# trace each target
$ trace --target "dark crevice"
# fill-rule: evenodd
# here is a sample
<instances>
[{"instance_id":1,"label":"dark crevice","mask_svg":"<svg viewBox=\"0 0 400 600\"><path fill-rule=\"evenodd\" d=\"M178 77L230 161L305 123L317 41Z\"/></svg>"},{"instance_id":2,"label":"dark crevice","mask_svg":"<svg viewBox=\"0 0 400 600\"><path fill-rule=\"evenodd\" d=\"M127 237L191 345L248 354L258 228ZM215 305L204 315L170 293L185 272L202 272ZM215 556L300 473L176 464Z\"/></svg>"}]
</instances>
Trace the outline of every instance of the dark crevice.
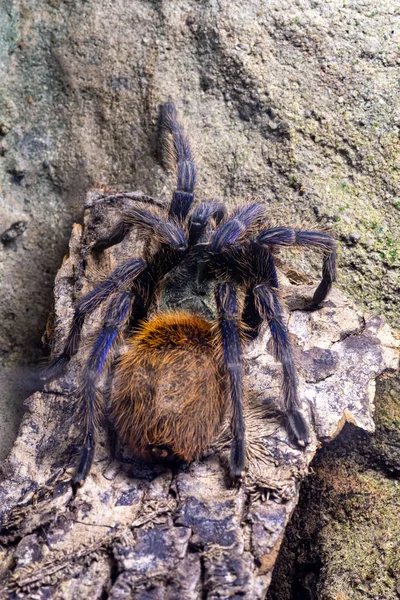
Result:
<instances>
[{"instance_id":1,"label":"dark crevice","mask_svg":"<svg viewBox=\"0 0 400 600\"><path fill-rule=\"evenodd\" d=\"M109 555L110 562L111 564L110 583L108 591L105 589L101 600L108 600L112 591L112 589L117 580L120 573L118 562L113 553L112 548L110 548Z\"/></svg>"},{"instance_id":2,"label":"dark crevice","mask_svg":"<svg viewBox=\"0 0 400 600\"><path fill-rule=\"evenodd\" d=\"M200 597L199 595L200 600L207 600L208 594L208 592L206 588L206 575L205 560L203 555L201 551L199 555L200 559L200 587L201 585L200 593Z\"/></svg>"},{"instance_id":3,"label":"dark crevice","mask_svg":"<svg viewBox=\"0 0 400 600\"><path fill-rule=\"evenodd\" d=\"M377 499L367 486L364 490L358 476L363 480L366 473L375 473L389 480L400 478L400 433L397 425L398 413L396 402L400 388L400 377L392 379L383 379L378 382L376 400L376 431L374 435L347 423L337 438L318 452L310 466L310 475L302 484L298 505L287 528L266 600L318 600L324 589L326 571L332 558L326 553L324 527L334 522L338 535L337 544L341 544L340 528L351 528L360 519L373 519L373 512L376 508ZM336 488L333 482L336 478Z\"/></svg>"}]
</instances>

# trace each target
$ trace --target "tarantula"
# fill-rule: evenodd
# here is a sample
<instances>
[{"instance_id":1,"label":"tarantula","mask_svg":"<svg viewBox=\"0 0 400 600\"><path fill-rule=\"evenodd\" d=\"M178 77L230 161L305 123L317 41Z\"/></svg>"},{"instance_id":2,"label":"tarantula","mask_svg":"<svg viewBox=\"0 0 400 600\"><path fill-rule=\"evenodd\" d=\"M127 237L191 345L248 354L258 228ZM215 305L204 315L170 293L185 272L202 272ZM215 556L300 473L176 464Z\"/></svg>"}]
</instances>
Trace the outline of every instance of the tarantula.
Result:
<instances>
[{"instance_id":1,"label":"tarantula","mask_svg":"<svg viewBox=\"0 0 400 600\"><path fill-rule=\"evenodd\" d=\"M302 447L309 443L309 429L300 411L294 358L278 292L278 279L273 257L276 246L311 246L323 251L322 279L313 296L311 309L316 309L326 297L335 278L335 241L328 233L297 230L286 227L266 228L263 206L255 203L238 208L227 216L224 206L216 202L201 202L193 208L196 171L189 142L178 122L174 103L166 102L160 109L159 125L164 138L169 137L177 172L177 186L166 214L160 209L129 209L109 236L98 240L91 249L100 252L122 241L131 227L136 227L145 240L144 256L132 258L121 265L76 304L72 322L63 352L51 362L46 372L47 380L59 375L77 350L84 319L103 303L107 303L102 327L91 349L83 370L80 391L80 424L83 431L80 460L72 481L77 487L83 484L89 472L94 454L96 434L101 422L102 404L97 387L97 381L127 324L133 325L133 333L127 341L128 349L116 361L111 396L112 414L117 433L136 455L174 458L189 461L200 457L216 437L229 402L231 406L231 433L230 469L233 476L241 477L245 467L245 423L243 411L243 344L258 334L263 321L267 321L271 332L275 355L283 365L283 406L292 438Z\"/></svg>"}]
</instances>

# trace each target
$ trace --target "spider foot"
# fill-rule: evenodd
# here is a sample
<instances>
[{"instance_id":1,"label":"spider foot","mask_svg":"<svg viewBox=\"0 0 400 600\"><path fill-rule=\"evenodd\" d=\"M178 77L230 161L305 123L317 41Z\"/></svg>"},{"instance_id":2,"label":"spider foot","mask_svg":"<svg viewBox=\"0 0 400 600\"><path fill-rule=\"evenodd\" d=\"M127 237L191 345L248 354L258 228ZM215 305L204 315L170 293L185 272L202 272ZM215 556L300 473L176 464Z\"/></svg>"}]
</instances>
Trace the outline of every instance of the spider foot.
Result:
<instances>
[{"instance_id":1,"label":"spider foot","mask_svg":"<svg viewBox=\"0 0 400 600\"><path fill-rule=\"evenodd\" d=\"M65 354L61 354L61 355L53 359L45 368L41 370L40 374L40 378L43 383L44 384L51 380L59 377L63 375L69 360L69 359Z\"/></svg>"},{"instance_id":2,"label":"spider foot","mask_svg":"<svg viewBox=\"0 0 400 600\"><path fill-rule=\"evenodd\" d=\"M240 438L238 439L233 439L231 448L230 461L230 474L231 478L236 479L240 479L244 478L245 474L245 461L246 458L245 445L244 439Z\"/></svg>"},{"instance_id":3,"label":"spider foot","mask_svg":"<svg viewBox=\"0 0 400 600\"><path fill-rule=\"evenodd\" d=\"M319 304L314 302L311 302L311 303L305 306L302 310L305 312L314 312L321 309L323 306L323 304Z\"/></svg>"},{"instance_id":4,"label":"spider foot","mask_svg":"<svg viewBox=\"0 0 400 600\"><path fill-rule=\"evenodd\" d=\"M151 445L150 448L151 453L154 458L161 460L173 460L174 458L174 454L171 448L170 448L166 446L161 446Z\"/></svg>"},{"instance_id":5,"label":"spider foot","mask_svg":"<svg viewBox=\"0 0 400 600\"><path fill-rule=\"evenodd\" d=\"M298 445L304 447L309 444L311 440L308 426L303 416L299 411L295 410L288 413L287 417L289 424L289 429L295 440Z\"/></svg>"},{"instance_id":6,"label":"spider foot","mask_svg":"<svg viewBox=\"0 0 400 600\"><path fill-rule=\"evenodd\" d=\"M73 477L72 482L73 487L75 490L83 486L91 467L94 455L94 444L91 436L89 436L87 441L84 446L81 455L79 465Z\"/></svg>"}]
</instances>

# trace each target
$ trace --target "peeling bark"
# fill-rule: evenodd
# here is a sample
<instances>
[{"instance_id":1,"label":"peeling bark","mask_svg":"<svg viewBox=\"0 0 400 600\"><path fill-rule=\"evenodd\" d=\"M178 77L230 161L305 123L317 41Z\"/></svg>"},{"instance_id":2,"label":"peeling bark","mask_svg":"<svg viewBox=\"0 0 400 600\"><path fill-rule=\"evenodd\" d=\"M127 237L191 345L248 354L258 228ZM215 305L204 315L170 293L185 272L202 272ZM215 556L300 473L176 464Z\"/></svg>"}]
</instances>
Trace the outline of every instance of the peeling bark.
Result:
<instances>
[{"instance_id":1,"label":"peeling bark","mask_svg":"<svg viewBox=\"0 0 400 600\"><path fill-rule=\"evenodd\" d=\"M111 459L106 432L100 438L91 473L84 487L74 496L69 480L76 461L76 402L74 393L85 352L85 343L71 362L67 374L27 400L25 414L17 440L1 471L0 598L105 598L191 599L240 597L254 600L265 596L286 525L297 503L299 486L320 443L334 438L347 420L372 432L375 380L381 373L398 368L398 343L381 317L362 314L335 288L321 310L313 312L302 311L314 288L308 277L281 264L281 284L288 309L287 320L296 358L303 409L313 427L312 442L304 451L291 444L277 410L280 394L281 366L272 358L268 327L246 348L248 470L244 482L233 487L228 478L229 427L226 423L214 445L201 461L173 469L139 460L122 450L118 459ZM55 298L54 351L60 352L72 317L74 300L89 290L100 276L130 256L140 253L140 244L134 231L120 244L96 258L88 252L89 245L110 230L124 208L138 202L159 202L140 193L110 194L95 189L86 200L85 228L74 226L68 256L56 277ZM89 317L83 331L83 342L97 329L102 309Z\"/></svg>"}]
</instances>

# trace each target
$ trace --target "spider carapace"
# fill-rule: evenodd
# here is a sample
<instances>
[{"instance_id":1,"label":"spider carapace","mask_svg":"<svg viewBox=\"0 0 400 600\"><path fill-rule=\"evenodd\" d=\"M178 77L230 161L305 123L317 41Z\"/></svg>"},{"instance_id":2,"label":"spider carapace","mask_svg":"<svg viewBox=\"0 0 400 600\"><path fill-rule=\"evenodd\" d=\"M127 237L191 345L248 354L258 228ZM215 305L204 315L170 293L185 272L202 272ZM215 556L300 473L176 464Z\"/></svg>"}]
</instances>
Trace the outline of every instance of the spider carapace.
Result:
<instances>
[{"instance_id":1,"label":"spider carapace","mask_svg":"<svg viewBox=\"0 0 400 600\"><path fill-rule=\"evenodd\" d=\"M172 197L168 210L135 208L127 210L116 228L92 247L93 251L100 252L122 241L131 227L135 227L145 240L143 257L134 257L120 265L110 276L77 302L68 336L62 353L50 363L45 375L48 379L59 375L77 350L85 317L104 303L104 319L82 371L79 396L80 404L81 454L73 481L76 486L82 485L88 474L93 458L97 431L101 422L103 403L96 384L129 323L131 334L127 341L127 349L116 361L111 397L111 408L116 433L137 455L173 458L189 461L199 458L215 439L225 413L229 409L232 436L230 466L232 476L241 476L245 467L246 451L243 406L243 346L247 340L257 336L263 321L267 321L271 332L275 354L282 364L282 405L293 440L304 447L309 441L309 429L299 407L295 364L278 292L278 278L273 257L277 246L303 246L320 248L323 255L322 279L314 294L310 308L317 308L326 297L335 278L335 240L325 232L296 230L286 227L268 228L262 206L256 203L239 207L229 215L222 204L212 201L194 204L196 169L188 140L177 120L176 109L171 101L160 108L159 130L164 143L169 142L177 173L177 188Z\"/></svg>"}]
</instances>

